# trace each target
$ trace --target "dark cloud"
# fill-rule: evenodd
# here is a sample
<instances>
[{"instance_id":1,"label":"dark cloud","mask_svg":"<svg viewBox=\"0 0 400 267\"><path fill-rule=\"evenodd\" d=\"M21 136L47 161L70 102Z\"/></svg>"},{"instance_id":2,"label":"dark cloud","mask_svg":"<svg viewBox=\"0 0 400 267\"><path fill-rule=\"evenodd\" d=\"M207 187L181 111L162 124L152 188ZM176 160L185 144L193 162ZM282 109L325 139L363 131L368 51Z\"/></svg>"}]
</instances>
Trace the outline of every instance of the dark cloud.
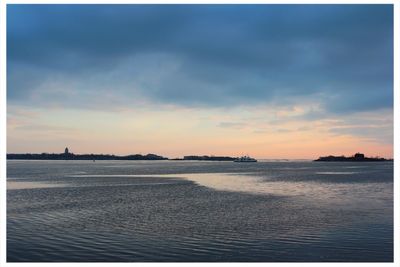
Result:
<instances>
[{"instance_id":1,"label":"dark cloud","mask_svg":"<svg viewBox=\"0 0 400 267\"><path fill-rule=\"evenodd\" d=\"M57 104L63 106L85 105L90 97L97 94L99 98L112 94L131 104L139 95L152 102L188 106L218 106L249 105L261 103L290 104L307 97L322 105L327 112L347 113L393 107L393 5L8 5L7 10L8 101L31 105L42 105ZM64 90L71 90L73 98L53 96L50 89L64 85ZM124 101L115 101L119 105L124 105Z\"/></svg>"}]
</instances>

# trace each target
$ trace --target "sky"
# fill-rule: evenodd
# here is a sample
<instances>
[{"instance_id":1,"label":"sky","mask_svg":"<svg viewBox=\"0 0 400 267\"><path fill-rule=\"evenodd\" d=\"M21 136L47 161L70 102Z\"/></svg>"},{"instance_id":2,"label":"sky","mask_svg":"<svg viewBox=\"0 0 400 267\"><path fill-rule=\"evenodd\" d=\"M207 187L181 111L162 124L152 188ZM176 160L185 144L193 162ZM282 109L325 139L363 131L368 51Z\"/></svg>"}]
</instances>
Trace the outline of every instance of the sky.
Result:
<instances>
[{"instance_id":1,"label":"sky","mask_svg":"<svg viewBox=\"0 0 400 267\"><path fill-rule=\"evenodd\" d=\"M7 153L62 153L67 146L72 153L105 153L121 155L153 153L169 157L181 157L185 155L216 155L239 156L245 154L258 158L310 159L328 155L351 155L361 151L369 156L393 157L393 5L100 5L9 5L7 7Z\"/></svg>"}]
</instances>

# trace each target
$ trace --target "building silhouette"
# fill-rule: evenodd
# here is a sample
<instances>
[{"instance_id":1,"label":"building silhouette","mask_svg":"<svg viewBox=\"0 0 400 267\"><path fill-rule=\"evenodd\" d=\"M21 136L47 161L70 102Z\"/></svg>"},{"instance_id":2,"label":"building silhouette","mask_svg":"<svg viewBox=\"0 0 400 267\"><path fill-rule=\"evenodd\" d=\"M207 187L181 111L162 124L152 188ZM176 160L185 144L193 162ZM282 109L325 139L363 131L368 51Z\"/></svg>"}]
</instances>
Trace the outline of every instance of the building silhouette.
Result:
<instances>
[{"instance_id":1,"label":"building silhouette","mask_svg":"<svg viewBox=\"0 0 400 267\"><path fill-rule=\"evenodd\" d=\"M356 153L354 156L355 159L364 159L365 157L365 155L361 153Z\"/></svg>"}]
</instances>

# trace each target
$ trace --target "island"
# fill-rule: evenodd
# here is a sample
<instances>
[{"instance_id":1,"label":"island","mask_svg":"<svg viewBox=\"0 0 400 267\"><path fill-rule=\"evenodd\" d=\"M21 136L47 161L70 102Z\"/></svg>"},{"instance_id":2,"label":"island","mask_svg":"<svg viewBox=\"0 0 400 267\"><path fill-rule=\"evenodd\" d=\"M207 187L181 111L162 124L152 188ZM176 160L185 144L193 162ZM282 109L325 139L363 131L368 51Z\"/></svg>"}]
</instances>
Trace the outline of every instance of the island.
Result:
<instances>
[{"instance_id":1,"label":"island","mask_svg":"<svg viewBox=\"0 0 400 267\"><path fill-rule=\"evenodd\" d=\"M47 153L33 154L29 153L19 154L7 154L7 159L10 160L168 160L168 158L154 154L149 154L145 155L137 154L122 156L113 155L107 154L78 154L70 153L68 148L65 148L64 153L58 153L60 154L52 153Z\"/></svg>"},{"instance_id":2,"label":"island","mask_svg":"<svg viewBox=\"0 0 400 267\"><path fill-rule=\"evenodd\" d=\"M94 160L92 161L99 160L169 160L169 158L161 156L154 154L149 154L145 155L137 154L122 156L106 154L77 154L71 153L68 148L65 148L64 153L40 153L36 154L32 153L25 153L19 154L13 153L7 154L7 160ZM170 160L191 160L214 161L233 161L237 159L237 157L221 156L195 156L185 156L182 158L174 158Z\"/></svg>"},{"instance_id":3,"label":"island","mask_svg":"<svg viewBox=\"0 0 400 267\"><path fill-rule=\"evenodd\" d=\"M352 156L348 157L342 156L331 156L333 155L322 157L318 157L320 158L313 161L325 161L323 162L329 161L327 162L334 161L341 161L360 162L369 162L374 161L372 162L381 161L393 161L393 159L387 159L379 157L365 157L365 155L361 153L357 153Z\"/></svg>"},{"instance_id":4,"label":"island","mask_svg":"<svg viewBox=\"0 0 400 267\"><path fill-rule=\"evenodd\" d=\"M192 155L190 156L184 156L183 160L192 160L209 161L233 161L237 159L237 157L221 156L209 156L205 155L201 156L196 156Z\"/></svg>"}]
</instances>

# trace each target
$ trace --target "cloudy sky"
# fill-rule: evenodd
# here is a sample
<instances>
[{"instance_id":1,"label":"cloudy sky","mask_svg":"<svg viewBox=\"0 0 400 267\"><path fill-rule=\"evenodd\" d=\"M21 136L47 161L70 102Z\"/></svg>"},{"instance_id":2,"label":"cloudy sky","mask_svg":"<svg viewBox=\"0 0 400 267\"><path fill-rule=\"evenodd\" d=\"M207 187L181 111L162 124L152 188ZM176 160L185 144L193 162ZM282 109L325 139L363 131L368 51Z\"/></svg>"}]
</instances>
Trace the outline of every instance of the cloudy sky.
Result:
<instances>
[{"instance_id":1,"label":"cloudy sky","mask_svg":"<svg viewBox=\"0 0 400 267\"><path fill-rule=\"evenodd\" d=\"M67 145L73 153L112 153L116 154L153 153L174 157L192 154L225 155L238 156L245 153L258 158L313 158L328 154L347 155L363 152L371 156L393 157L393 10L391 5L7 5L7 130L8 152L62 152Z\"/></svg>"}]
</instances>

